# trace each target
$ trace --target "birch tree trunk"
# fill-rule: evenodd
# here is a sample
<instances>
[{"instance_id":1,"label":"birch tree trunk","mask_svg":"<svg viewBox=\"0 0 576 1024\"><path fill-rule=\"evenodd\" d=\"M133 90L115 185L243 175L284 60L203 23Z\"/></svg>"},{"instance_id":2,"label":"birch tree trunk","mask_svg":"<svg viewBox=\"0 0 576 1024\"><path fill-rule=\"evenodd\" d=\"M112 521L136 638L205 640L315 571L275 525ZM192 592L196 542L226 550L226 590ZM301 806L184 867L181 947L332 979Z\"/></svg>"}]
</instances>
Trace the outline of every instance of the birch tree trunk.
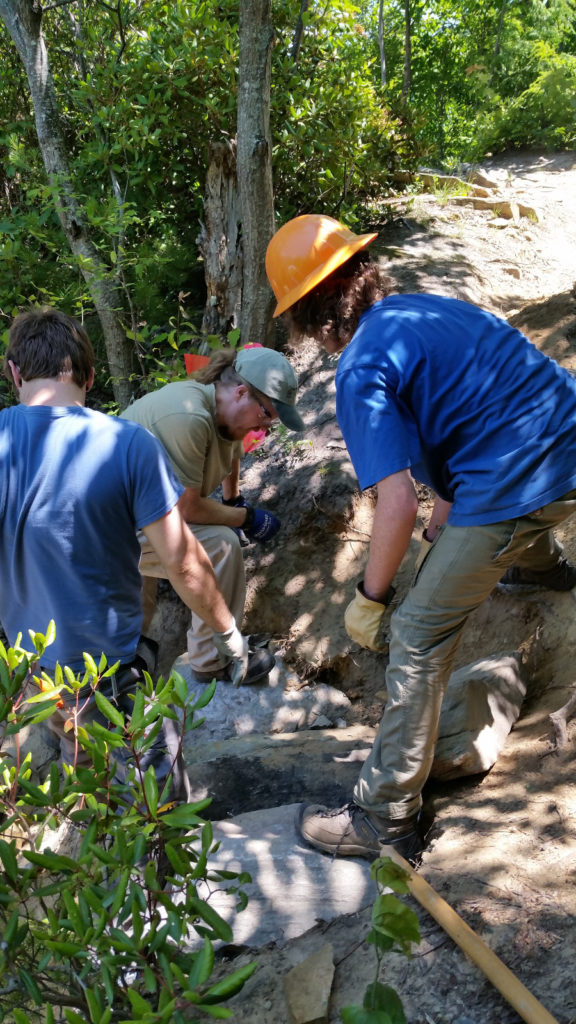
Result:
<instances>
[{"instance_id":1,"label":"birch tree trunk","mask_svg":"<svg viewBox=\"0 0 576 1024\"><path fill-rule=\"evenodd\" d=\"M101 323L115 398L121 408L127 405L132 393L131 375L133 352L132 346L128 340L119 314L122 308L121 296L89 235L82 212L74 193L67 150L61 129L57 99L49 64L48 52L42 30L42 11L38 0L0 0L0 15L16 47L25 69L32 97L38 141L56 209L63 230L88 287Z\"/></svg>"},{"instance_id":2,"label":"birch tree trunk","mask_svg":"<svg viewBox=\"0 0 576 1024\"><path fill-rule=\"evenodd\" d=\"M240 0L240 18L237 129L237 171L240 202L243 252L242 341L274 345L274 325L272 319L274 300L265 272L265 251L274 231L274 214L271 157L270 114L270 88L271 56L274 34L271 18L271 0Z\"/></svg>"}]
</instances>

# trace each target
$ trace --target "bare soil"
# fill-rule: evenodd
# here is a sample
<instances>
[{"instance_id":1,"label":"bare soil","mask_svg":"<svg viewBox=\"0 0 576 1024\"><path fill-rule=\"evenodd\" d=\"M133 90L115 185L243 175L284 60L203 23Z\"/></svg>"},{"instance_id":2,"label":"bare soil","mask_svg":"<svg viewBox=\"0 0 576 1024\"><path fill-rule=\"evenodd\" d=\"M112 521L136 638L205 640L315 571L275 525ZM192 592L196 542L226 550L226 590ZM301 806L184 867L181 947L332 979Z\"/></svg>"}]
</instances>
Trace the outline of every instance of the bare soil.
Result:
<instances>
[{"instance_id":1,"label":"bare soil","mask_svg":"<svg viewBox=\"0 0 576 1024\"><path fill-rule=\"evenodd\" d=\"M494 768L483 776L444 785L429 783L425 795L430 828L421 873L562 1024L576 1023L576 997L572 981L576 959L576 791L573 766L576 720L568 728L568 745L554 753L549 714L569 700L575 683L575 594L537 593L519 597L495 591L467 624L456 665L539 641L542 655L519 720ZM278 433L246 462L242 491L279 514L284 526L273 546L248 549L249 598L246 620L250 632L272 632L279 649L302 677L338 686L352 699L353 720L376 725L384 703L386 657L361 650L350 643L343 629L343 611L366 560L374 495L360 494L335 417L334 360L309 345L291 354L301 381L301 405L308 427L303 438ZM493 194L534 208L536 214L493 226L499 212L452 204L444 193L399 198L389 205L395 215L384 223L373 251L381 257L398 291L430 291L467 299L506 317L542 349L569 369L576 369L576 154L519 153L488 161L480 170L499 186ZM409 1024L513 1024L521 1018L416 903L424 936L411 961L395 955L386 958L380 978L400 991ZM373 977L374 953L363 941L369 926L369 907L364 915L338 920L290 943L258 951L259 970L234 1005L234 1021L267 1024L289 1021L282 993L282 975L324 941L333 943L337 968L329 1021L339 1022L341 1006L361 1002L365 986ZM422 489L421 519L396 581L398 602L408 588L422 525L426 522L430 495ZM576 524L568 523L560 534L569 556L576 561Z\"/></svg>"}]
</instances>

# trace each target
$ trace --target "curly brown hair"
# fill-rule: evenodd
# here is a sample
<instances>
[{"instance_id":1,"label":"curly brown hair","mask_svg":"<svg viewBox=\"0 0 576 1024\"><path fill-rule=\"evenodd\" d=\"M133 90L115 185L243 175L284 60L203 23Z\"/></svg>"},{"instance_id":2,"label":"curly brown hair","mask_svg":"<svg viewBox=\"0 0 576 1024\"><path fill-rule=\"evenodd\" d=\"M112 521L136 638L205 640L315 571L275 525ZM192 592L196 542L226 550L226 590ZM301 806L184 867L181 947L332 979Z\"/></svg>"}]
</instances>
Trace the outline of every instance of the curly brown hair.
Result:
<instances>
[{"instance_id":1,"label":"curly brown hair","mask_svg":"<svg viewBox=\"0 0 576 1024\"><path fill-rule=\"evenodd\" d=\"M351 340L362 314L377 301L391 292L391 282L377 263L371 262L367 253L362 252L354 255L287 310L284 316L290 335L290 339L295 345L309 337L336 350L340 350Z\"/></svg>"}]
</instances>

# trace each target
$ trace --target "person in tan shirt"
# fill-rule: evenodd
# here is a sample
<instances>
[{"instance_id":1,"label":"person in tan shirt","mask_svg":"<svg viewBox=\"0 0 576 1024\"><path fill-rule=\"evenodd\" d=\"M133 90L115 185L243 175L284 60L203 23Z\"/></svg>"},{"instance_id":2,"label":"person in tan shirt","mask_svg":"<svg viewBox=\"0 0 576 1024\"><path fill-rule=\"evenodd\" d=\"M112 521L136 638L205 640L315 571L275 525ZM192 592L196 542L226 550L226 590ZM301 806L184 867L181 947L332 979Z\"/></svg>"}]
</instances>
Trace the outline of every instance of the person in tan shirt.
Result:
<instances>
[{"instance_id":1,"label":"person in tan shirt","mask_svg":"<svg viewBox=\"0 0 576 1024\"><path fill-rule=\"evenodd\" d=\"M280 528L280 521L272 512L250 506L239 491L240 461L243 454L242 440L247 433L268 428L278 419L291 430L301 431L305 426L296 408L297 378L288 360L278 352L260 347L239 350L221 350L214 355L207 367L192 379L172 383L135 401L121 416L141 424L159 440L185 490L179 501L180 511L209 556L220 588L237 622L241 622L245 603L246 583L242 552L243 539L264 543L271 540ZM227 674L210 632L193 612L187 639L189 662L196 679L202 682L217 678L227 682ZM146 604L151 605L152 578L163 578L165 574L149 545L143 541L140 569L145 581ZM274 663L273 657L267 649L250 650L248 671L243 682L256 682L266 678ZM211 496L221 485L222 502Z\"/></svg>"}]
</instances>

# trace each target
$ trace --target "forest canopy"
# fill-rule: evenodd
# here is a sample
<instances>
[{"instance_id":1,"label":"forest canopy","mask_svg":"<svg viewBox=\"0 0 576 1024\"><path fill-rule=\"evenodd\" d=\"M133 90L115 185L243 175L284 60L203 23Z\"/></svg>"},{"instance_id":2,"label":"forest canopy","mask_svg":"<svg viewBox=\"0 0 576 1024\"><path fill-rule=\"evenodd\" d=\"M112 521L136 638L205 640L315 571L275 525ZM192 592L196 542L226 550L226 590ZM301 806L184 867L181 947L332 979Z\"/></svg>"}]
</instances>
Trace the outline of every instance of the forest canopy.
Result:
<instances>
[{"instance_id":1,"label":"forest canopy","mask_svg":"<svg viewBox=\"0 0 576 1024\"><path fill-rule=\"evenodd\" d=\"M383 216L377 202L394 188L394 170L421 165L447 169L511 147L573 148L576 144L576 21L572 0L465 0L457 5L440 0L369 0L363 3L274 0L269 5L274 34L270 75L270 135L276 223L314 209L363 227ZM236 135L240 10L250 0L115 0L72 0L43 5L41 27L48 56L72 191L107 279L112 283L128 335L138 352L135 375L154 367L152 334L176 350L200 332L204 273L198 245L210 144ZM0 0L1 111L0 302L4 336L13 312L31 302L49 302L83 318L93 316L94 299L81 272L82 257L71 252L56 212L54 180L49 181L41 155L34 108L24 66L7 27L11 11L31 5L31 0Z\"/></svg>"}]
</instances>

